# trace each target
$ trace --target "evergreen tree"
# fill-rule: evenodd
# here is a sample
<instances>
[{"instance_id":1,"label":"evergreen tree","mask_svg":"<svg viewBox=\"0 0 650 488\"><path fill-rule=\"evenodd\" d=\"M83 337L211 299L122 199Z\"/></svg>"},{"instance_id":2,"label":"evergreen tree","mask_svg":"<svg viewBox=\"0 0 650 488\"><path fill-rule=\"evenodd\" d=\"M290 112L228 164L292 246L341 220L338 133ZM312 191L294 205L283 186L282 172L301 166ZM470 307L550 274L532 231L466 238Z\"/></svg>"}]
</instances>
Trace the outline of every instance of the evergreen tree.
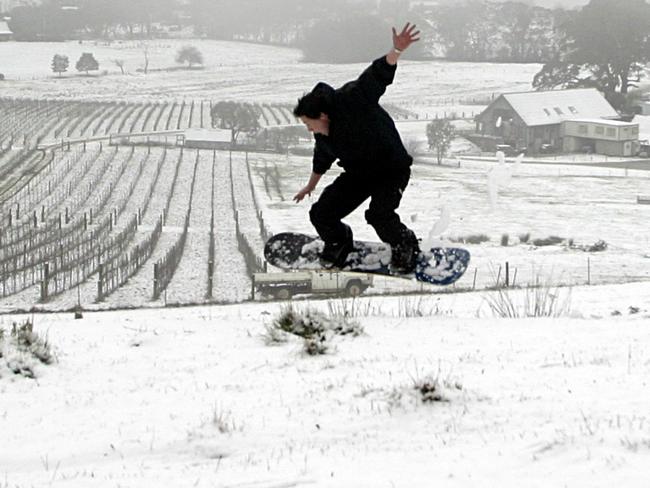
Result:
<instances>
[{"instance_id":1,"label":"evergreen tree","mask_svg":"<svg viewBox=\"0 0 650 488\"><path fill-rule=\"evenodd\" d=\"M260 129L259 119L259 115L251 106L232 101L221 101L212 106L211 111L212 127L231 130L231 141L236 144L237 136L242 132L255 132Z\"/></svg>"},{"instance_id":2,"label":"evergreen tree","mask_svg":"<svg viewBox=\"0 0 650 488\"><path fill-rule=\"evenodd\" d=\"M99 64L94 57L92 53L83 53L77 62L76 67L77 71L85 71L88 76L89 71L95 71L99 69Z\"/></svg>"},{"instance_id":3,"label":"evergreen tree","mask_svg":"<svg viewBox=\"0 0 650 488\"><path fill-rule=\"evenodd\" d=\"M433 121L428 124L426 129L429 148L434 150L436 154L438 164L440 165L447 152L455 135L455 130L448 119L439 119Z\"/></svg>"},{"instance_id":4,"label":"evergreen tree","mask_svg":"<svg viewBox=\"0 0 650 488\"><path fill-rule=\"evenodd\" d=\"M195 64L203 65L203 57L200 51L194 46L184 46L177 52L176 62L180 64L187 63L190 68Z\"/></svg>"},{"instance_id":5,"label":"evergreen tree","mask_svg":"<svg viewBox=\"0 0 650 488\"><path fill-rule=\"evenodd\" d=\"M68 56L63 55L55 54L52 60L52 71L56 73L61 77L61 73L66 72L69 65L69 60Z\"/></svg>"},{"instance_id":6,"label":"evergreen tree","mask_svg":"<svg viewBox=\"0 0 650 488\"><path fill-rule=\"evenodd\" d=\"M616 0L593 0L563 26L565 41L561 46L555 59L545 65L535 77L532 85L540 90L557 87L595 86L610 96L616 92L625 95L641 78L644 67L650 60L650 5L644 0L627 0L623 2Z\"/></svg>"}]
</instances>

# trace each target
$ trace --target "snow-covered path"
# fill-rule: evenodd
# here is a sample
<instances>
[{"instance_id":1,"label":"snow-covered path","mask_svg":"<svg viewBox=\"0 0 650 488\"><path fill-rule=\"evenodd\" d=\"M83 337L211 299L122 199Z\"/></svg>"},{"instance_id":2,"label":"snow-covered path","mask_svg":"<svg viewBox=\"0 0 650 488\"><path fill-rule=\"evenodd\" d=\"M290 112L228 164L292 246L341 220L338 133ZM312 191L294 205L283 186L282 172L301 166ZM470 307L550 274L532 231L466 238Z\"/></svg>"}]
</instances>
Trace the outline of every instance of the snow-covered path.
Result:
<instances>
[{"instance_id":1,"label":"snow-covered path","mask_svg":"<svg viewBox=\"0 0 650 488\"><path fill-rule=\"evenodd\" d=\"M261 235L259 219L255 205L253 194L253 190L248 176L248 172L245 154L241 153L233 154L232 169L232 175L235 193L236 209L238 213L238 217L241 231L245 236L257 256L260 260L264 261L264 242Z\"/></svg>"},{"instance_id":2,"label":"snow-covered path","mask_svg":"<svg viewBox=\"0 0 650 488\"><path fill-rule=\"evenodd\" d=\"M235 228L235 223L233 215L231 183L230 179L229 156L227 152L218 152L215 171L215 267L213 277L213 298L218 301L228 301L235 302L249 298L251 294L251 282L247 275L244 258L238 249Z\"/></svg>"},{"instance_id":3,"label":"snow-covered path","mask_svg":"<svg viewBox=\"0 0 650 488\"><path fill-rule=\"evenodd\" d=\"M142 217L142 223L132 247L137 245L149 236L160 216L164 213L164 209L171 191L175 172L178 162L178 151L168 151L155 189L146 213ZM119 307L136 305L143 306L151 298L153 287L153 261L151 256L140 269L121 287L106 298L105 303L110 306ZM153 161L157 161L162 154L162 150L158 150L153 157ZM160 240L154 250L153 256L160 245ZM165 233L164 232L160 237L161 241Z\"/></svg>"},{"instance_id":4,"label":"snow-covered path","mask_svg":"<svg viewBox=\"0 0 650 488\"><path fill-rule=\"evenodd\" d=\"M199 151L197 169L188 235L179 265L167 289L167 304L199 303L205 301L207 292L209 239L212 198L212 153L207 151ZM196 156L196 150L191 152Z\"/></svg>"}]
</instances>

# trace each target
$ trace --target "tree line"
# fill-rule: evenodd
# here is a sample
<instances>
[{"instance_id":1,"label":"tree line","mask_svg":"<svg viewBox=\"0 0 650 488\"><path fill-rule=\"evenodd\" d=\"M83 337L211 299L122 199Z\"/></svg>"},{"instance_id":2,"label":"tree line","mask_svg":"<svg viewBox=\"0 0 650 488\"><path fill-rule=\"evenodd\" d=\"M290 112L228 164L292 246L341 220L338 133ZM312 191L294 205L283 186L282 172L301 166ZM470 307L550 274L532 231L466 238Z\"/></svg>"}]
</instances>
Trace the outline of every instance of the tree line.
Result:
<instances>
[{"instance_id":1,"label":"tree line","mask_svg":"<svg viewBox=\"0 0 650 488\"><path fill-rule=\"evenodd\" d=\"M303 49L306 61L344 62L366 60L370 54L386 49L390 42L385 29L408 20L417 23L423 32L424 41L407 54L414 58L438 56L454 60L477 61L539 62L548 58L554 47L553 32L566 13L562 10L551 10L513 2L504 3L487 0L466 0L433 7L407 0L329 0L325 2L309 2L302 0L273 0L273 8L268 8L267 0L45 0L39 4L32 3L19 6L6 13L10 18L9 25L18 40L64 40L86 38L148 38L169 35L182 28L191 28L195 36L224 40L237 40L293 46Z\"/></svg>"},{"instance_id":2,"label":"tree line","mask_svg":"<svg viewBox=\"0 0 650 488\"><path fill-rule=\"evenodd\" d=\"M650 4L645 0L593 0L580 10L549 9L512 1L468 0L441 2L435 5L404 0L329 0L325 2L307 2L303 0L274 0L272 9L262 0L45 0L40 5L28 4L11 9L9 25L18 40L44 40L88 38L148 38L173 34L174 30L190 27L196 37L224 40L234 40L285 45L302 49L304 61L330 63L365 62L390 48L389 28L407 20L417 23L424 39L404 54L411 59L441 58L453 61L542 63L543 67L532 83L536 89L565 88L592 86L602 90L617 108L624 103L623 96L641 80L650 61Z\"/></svg>"}]
</instances>

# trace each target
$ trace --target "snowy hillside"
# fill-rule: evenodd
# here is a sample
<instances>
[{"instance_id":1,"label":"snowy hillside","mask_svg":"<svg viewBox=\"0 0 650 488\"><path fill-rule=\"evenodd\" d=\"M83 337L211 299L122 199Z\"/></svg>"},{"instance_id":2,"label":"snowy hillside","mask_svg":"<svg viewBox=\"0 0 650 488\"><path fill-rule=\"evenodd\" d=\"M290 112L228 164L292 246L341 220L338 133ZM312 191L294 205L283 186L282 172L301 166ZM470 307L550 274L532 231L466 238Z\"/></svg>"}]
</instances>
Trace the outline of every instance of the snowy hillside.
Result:
<instances>
[{"instance_id":1,"label":"snowy hillside","mask_svg":"<svg viewBox=\"0 0 650 488\"><path fill-rule=\"evenodd\" d=\"M36 380L12 375L0 368L0 461L3 487L42 486L76 488L128 486L203 487L453 487L488 486L511 487L647 487L647 459L650 454L650 422L647 415L650 329L650 287L645 284L566 289L558 291L570 308L557 307L560 318L495 318L484 293L421 298L381 298L301 304L297 309L316 308L333 318L345 313L364 334L330 337L326 354L309 356L301 338L287 335L284 342L269 343L271 325L280 314L283 304L234 305L149 311L87 313L82 320L74 321L71 314L34 316L35 330L47 337L58 360L53 365L34 367ZM22 317L3 317L3 328ZM510 297L520 311L523 297Z\"/></svg>"}]
</instances>

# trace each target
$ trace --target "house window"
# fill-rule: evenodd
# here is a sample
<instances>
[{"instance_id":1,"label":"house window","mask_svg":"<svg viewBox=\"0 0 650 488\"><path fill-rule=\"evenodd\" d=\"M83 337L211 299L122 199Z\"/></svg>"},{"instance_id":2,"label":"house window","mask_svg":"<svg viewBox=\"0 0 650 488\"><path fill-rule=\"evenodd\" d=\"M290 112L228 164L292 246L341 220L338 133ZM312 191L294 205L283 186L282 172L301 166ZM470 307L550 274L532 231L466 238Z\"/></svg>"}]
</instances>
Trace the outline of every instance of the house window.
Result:
<instances>
[{"instance_id":1,"label":"house window","mask_svg":"<svg viewBox=\"0 0 650 488\"><path fill-rule=\"evenodd\" d=\"M563 115L563 114L562 110L558 107L554 107L554 111L559 115Z\"/></svg>"},{"instance_id":2,"label":"house window","mask_svg":"<svg viewBox=\"0 0 650 488\"><path fill-rule=\"evenodd\" d=\"M616 130L613 128L607 128L606 135L609 137L615 137L616 135Z\"/></svg>"},{"instance_id":3,"label":"house window","mask_svg":"<svg viewBox=\"0 0 650 488\"><path fill-rule=\"evenodd\" d=\"M633 128L632 126L632 135L636 135L635 136L639 134L639 130L638 126L634 126Z\"/></svg>"},{"instance_id":4,"label":"house window","mask_svg":"<svg viewBox=\"0 0 650 488\"><path fill-rule=\"evenodd\" d=\"M588 132L588 126L583 124L581 124L578 126L578 130L579 134L587 134Z\"/></svg>"},{"instance_id":5,"label":"house window","mask_svg":"<svg viewBox=\"0 0 650 488\"><path fill-rule=\"evenodd\" d=\"M551 112L546 108L543 109L547 116L551 116Z\"/></svg>"},{"instance_id":6,"label":"house window","mask_svg":"<svg viewBox=\"0 0 650 488\"><path fill-rule=\"evenodd\" d=\"M595 126L595 133L598 135L604 135L605 132L604 127L600 126Z\"/></svg>"},{"instance_id":7,"label":"house window","mask_svg":"<svg viewBox=\"0 0 650 488\"><path fill-rule=\"evenodd\" d=\"M578 112L578 111L574 106L570 106L568 107L571 113L573 114L577 114Z\"/></svg>"}]
</instances>

